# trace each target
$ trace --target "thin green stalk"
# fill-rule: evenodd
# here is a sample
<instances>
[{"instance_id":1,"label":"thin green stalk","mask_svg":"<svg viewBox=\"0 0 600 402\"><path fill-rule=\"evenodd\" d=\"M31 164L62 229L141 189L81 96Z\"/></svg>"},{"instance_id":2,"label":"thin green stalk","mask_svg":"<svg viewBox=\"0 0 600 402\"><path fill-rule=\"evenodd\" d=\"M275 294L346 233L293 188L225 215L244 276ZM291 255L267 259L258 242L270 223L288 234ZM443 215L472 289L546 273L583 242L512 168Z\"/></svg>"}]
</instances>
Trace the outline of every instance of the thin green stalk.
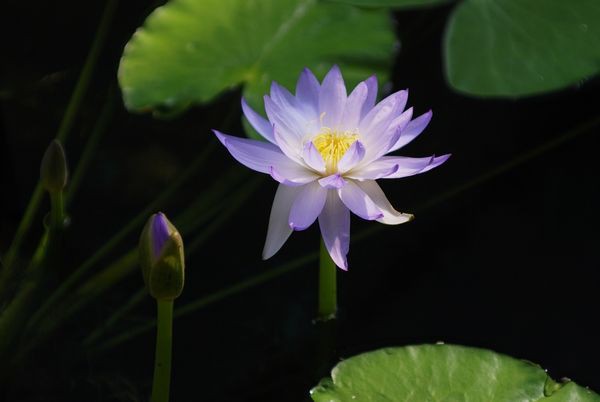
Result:
<instances>
[{"instance_id":1,"label":"thin green stalk","mask_svg":"<svg viewBox=\"0 0 600 402\"><path fill-rule=\"evenodd\" d=\"M51 215L50 227L51 225L51 230L61 230L64 225L65 216L64 209L64 200L63 191L58 191L60 192L50 194L51 208L50 217Z\"/></svg>"},{"instance_id":2,"label":"thin green stalk","mask_svg":"<svg viewBox=\"0 0 600 402\"><path fill-rule=\"evenodd\" d=\"M336 272L337 268L330 256L323 240L321 240L319 260L319 281L318 304L318 321L327 321L335 318L337 309L337 283Z\"/></svg>"},{"instance_id":3,"label":"thin green stalk","mask_svg":"<svg viewBox=\"0 0 600 402\"><path fill-rule=\"evenodd\" d=\"M139 214L124 227L97 251L73 272L67 279L63 281L30 320L30 323L36 323L49 312L50 309L81 279L100 261L117 246L121 244L125 239L129 235L144 223L148 216L157 210L184 184L189 180L204 163L214 148L216 141L212 141L206 146L204 150L192 163L181 176L176 180Z\"/></svg>"},{"instance_id":4,"label":"thin green stalk","mask_svg":"<svg viewBox=\"0 0 600 402\"><path fill-rule=\"evenodd\" d=\"M137 269L137 249L134 248L93 276L75 290L71 291L71 297L67 300L57 300L57 303L62 301L65 308L52 315L52 320L43 320L49 316L47 302L30 319L27 328L29 341L23 349L23 354L27 354L41 342L51 333L60 327L63 322L75 314L113 285ZM218 182L182 213L176 219L183 235L195 230L198 226L202 225L202 232L192 240L186 251L189 256L199 247L237 210L242 206L244 201L252 194L260 181L260 177L255 177L236 189L234 194L230 196L230 201L225 205L218 202L240 179L239 169L232 169L223 176L223 180ZM245 178L245 172L241 177Z\"/></svg>"},{"instance_id":5,"label":"thin green stalk","mask_svg":"<svg viewBox=\"0 0 600 402\"><path fill-rule=\"evenodd\" d=\"M418 213L442 204L447 200L484 182L492 179L555 148L572 139L589 131L600 123L600 117L597 117L578 126L564 134L518 156L514 159L488 171L477 177L462 184L458 185L425 203L420 208L416 208ZM176 310L175 317L186 315L226 298L237 294L245 290L292 272L305 265L317 260L319 253L312 253L293 260L277 268L243 281L228 288L223 289L190 303ZM110 339L96 348L93 352L98 353L122 344L152 329L156 325L155 321L149 321ZM371 227L352 236L352 245L360 242L382 230L383 225L371 225Z\"/></svg>"},{"instance_id":6,"label":"thin green stalk","mask_svg":"<svg viewBox=\"0 0 600 402\"><path fill-rule=\"evenodd\" d=\"M19 339L27 323L27 319L30 315L36 304L43 295L44 289L43 285L49 276L50 269L56 261L60 247L63 234L65 214L62 191L50 193L51 206L50 217L50 223L27 269L28 274L14 297L0 316L0 361L10 361L11 356L7 356L8 351L19 343ZM6 364L0 371L0 384L5 377L11 374L7 369L12 365Z\"/></svg>"},{"instance_id":7,"label":"thin green stalk","mask_svg":"<svg viewBox=\"0 0 600 402\"><path fill-rule=\"evenodd\" d=\"M116 107L116 90L112 85L107 94L107 99L93 128L86 142L85 146L77 164L76 168L69 181L69 185L66 192L65 201L67 205L71 204L72 200L79 188L83 178L86 174L102 135L105 133L112 118Z\"/></svg>"},{"instance_id":8,"label":"thin green stalk","mask_svg":"<svg viewBox=\"0 0 600 402\"><path fill-rule=\"evenodd\" d=\"M89 86L94 68L97 62L102 48L105 42L118 4L118 0L109 0L105 8L97 31L92 46L81 71L77 82L56 135L57 140L58 138L64 144L74 123L75 118L80 108L84 96ZM14 235L12 242L4 258L5 268L0 276L0 295L12 275L14 271L13 265L23 242L39 209L43 197L44 191L39 181L34 190L28 205Z\"/></svg>"},{"instance_id":9,"label":"thin green stalk","mask_svg":"<svg viewBox=\"0 0 600 402\"><path fill-rule=\"evenodd\" d=\"M173 300L157 300L157 331L155 355L155 362L151 402L168 402L171 374L172 331L173 311Z\"/></svg>"}]
</instances>

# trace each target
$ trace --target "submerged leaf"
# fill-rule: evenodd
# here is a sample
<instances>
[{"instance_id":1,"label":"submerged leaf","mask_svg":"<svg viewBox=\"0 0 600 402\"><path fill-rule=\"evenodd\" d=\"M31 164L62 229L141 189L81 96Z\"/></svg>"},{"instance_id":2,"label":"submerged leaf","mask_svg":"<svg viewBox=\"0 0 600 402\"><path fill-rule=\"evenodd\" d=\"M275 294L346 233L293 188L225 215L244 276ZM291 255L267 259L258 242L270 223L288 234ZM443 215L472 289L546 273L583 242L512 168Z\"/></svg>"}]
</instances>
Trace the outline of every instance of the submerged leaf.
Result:
<instances>
[{"instance_id":1,"label":"submerged leaf","mask_svg":"<svg viewBox=\"0 0 600 402\"><path fill-rule=\"evenodd\" d=\"M332 378L326 378L310 392L314 402L402 402L406 401L447 402L463 401L478 402L600 402L600 396L571 382L564 384L554 383L543 369L536 365L487 350L449 345L422 345L383 349L359 355L343 361L332 370Z\"/></svg>"},{"instance_id":2,"label":"submerged leaf","mask_svg":"<svg viewBox=\"0 0 600 402\"><path fill-rule=\"evenodd\" d=\"M320 76L334 64L339 64L343 69L347 80L352 84L370 74L376 73L386 75L394 53L395 40L389 17L385 11L363 10L351 6L307 0L174 0L153 12L127 45L119 68L119 78L126 106L131 111L160 111L179 110L192 104L208 102L223 91L244 84L244 94L252 106L258 106L273 79L287 87L293 87L301 68L310 67Z\"/></svg>"}]
</instances>

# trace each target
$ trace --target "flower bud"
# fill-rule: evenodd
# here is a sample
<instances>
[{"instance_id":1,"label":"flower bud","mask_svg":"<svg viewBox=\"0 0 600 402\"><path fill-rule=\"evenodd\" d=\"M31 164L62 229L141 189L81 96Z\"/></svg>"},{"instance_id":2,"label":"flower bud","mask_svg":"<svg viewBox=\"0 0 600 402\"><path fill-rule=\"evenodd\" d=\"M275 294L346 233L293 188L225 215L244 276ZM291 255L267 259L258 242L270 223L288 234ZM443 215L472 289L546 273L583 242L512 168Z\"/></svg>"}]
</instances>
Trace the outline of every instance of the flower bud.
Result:
<instances>
[{"instance_id":1,"label":"flower bud","mask_svg":"<svg viewBox=\"0 0 600 402\"><path fill-rule=\"evenodd\" d=\"M177 230L166 217L163 213L157 213L150 217L142 232L139 245L139 259L145 284L151 296L158 300L173 300L181 294L184 283L184 251L182 238Z\"/></svg>"},{"instance_id":2,"label":"flower bud","mask_svg":"<svg viewBox=\"0 0 600 402\"><path fill-rule=\"evenodd\" d=\"M51 142L42 159L40 173L41 183L46 190L51 193L56 193L62 191L65 187L67 183L68 173L66 158L64 149L59 141L55 139Z\"/></svg>"}]
</instances>

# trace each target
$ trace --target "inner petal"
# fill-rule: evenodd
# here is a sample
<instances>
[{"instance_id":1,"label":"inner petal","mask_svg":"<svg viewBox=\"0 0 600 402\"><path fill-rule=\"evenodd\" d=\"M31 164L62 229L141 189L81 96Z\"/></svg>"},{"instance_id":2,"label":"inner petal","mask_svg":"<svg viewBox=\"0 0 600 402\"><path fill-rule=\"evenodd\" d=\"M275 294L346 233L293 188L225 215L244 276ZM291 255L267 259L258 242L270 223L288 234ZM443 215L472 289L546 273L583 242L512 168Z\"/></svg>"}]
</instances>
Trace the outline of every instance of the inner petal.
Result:
<instances>
[{"instance_id":1,"label":"inner petal","mask_svg":"<svg viewBox=\"0 0 600 402\"><path fill-rule=\"evenodd\" d=\"M338 167L338 163L353 143L358 140L358 133L354 131L341 131L333 130L327 127L322 127L321 132L313 138L312 142L317 150L321 155L325 164L327 174L333 174L337 172Z\"/></svg>"}]
</instances>

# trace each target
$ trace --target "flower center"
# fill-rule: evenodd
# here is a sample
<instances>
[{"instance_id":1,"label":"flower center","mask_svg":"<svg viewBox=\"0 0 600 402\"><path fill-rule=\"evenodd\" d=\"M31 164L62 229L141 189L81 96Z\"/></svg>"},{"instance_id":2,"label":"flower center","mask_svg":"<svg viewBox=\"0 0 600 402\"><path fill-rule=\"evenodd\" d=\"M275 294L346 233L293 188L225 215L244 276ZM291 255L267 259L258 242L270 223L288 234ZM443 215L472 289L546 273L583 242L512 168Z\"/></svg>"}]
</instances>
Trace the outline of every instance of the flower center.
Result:
<instances>
[{"instance_id":1,"label":"flower center","mask_svg":"<svg viewBox=\"0 0 600 402\"><path fill-rule=\"evenodd\" d=\"M332 130L327 127L323 127L320 133L312 141L314 145L321 155L325 163L327 173L330 174L337 172L337 164L349 148L358 138L358 133L349 131L340 132Z\"/></svg>"}]
</instances>

